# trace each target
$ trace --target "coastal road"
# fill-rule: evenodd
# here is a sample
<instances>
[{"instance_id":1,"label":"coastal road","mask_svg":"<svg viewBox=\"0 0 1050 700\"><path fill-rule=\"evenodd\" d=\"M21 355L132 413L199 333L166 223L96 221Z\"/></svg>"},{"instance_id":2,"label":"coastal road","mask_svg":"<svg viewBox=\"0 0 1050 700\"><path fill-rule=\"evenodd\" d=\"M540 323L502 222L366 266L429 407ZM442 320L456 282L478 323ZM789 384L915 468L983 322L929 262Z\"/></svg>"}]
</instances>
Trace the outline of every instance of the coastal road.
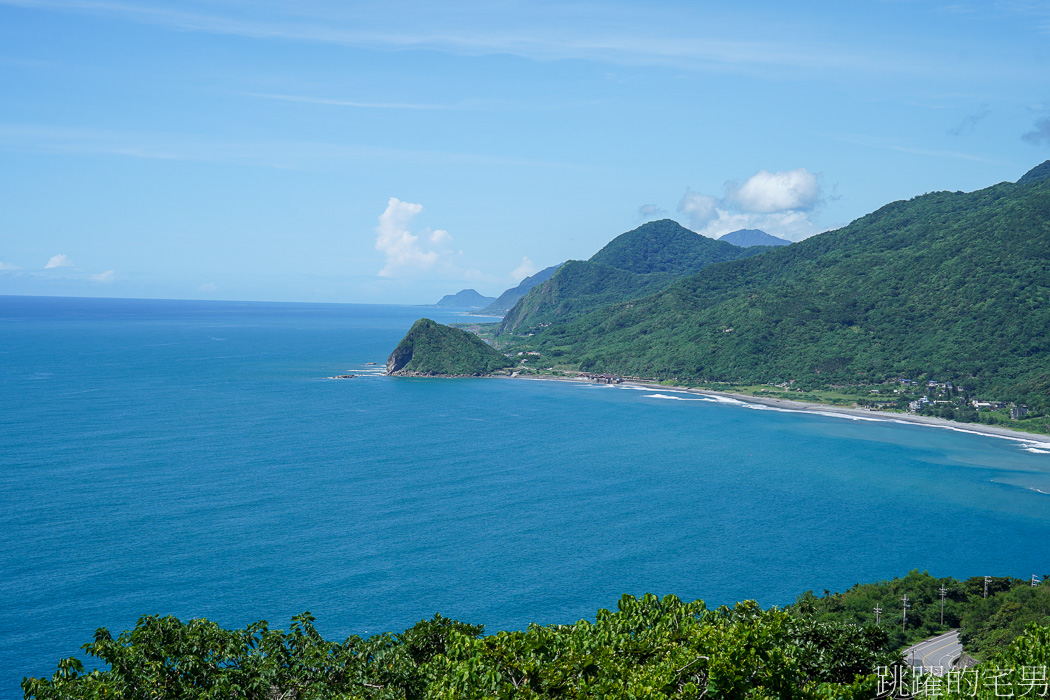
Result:
<instances>
[{"instance_id":1,"label":"coastal road","mask_svg":"<svg viewBox=\"0 0 1050 700\"><path fill-rule=\"evenodd\" d=\"M915 671L922 669L935 675L943 675L949 670L952 662L962 654L962 647L958 638L958 629L923 641L906 649L904 653L905 663L911 663Z\"/></svg>"}]
</instances>

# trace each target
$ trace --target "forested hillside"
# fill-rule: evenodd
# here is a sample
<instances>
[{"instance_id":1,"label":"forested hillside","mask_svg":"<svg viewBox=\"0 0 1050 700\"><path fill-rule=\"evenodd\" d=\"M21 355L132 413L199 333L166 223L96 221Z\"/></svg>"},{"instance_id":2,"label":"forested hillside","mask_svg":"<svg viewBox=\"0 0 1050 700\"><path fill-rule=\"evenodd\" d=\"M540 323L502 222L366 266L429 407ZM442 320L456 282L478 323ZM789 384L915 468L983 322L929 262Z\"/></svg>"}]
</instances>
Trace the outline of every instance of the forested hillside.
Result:
<instances>
[{"instance_id":1,"label":"forested hillside","mask_svg":"<svg viewBox=\"0 0 1050 700\"><path fill-rule=\"evenodd\" d=\"M716 263L740 259L764 252L764 247L741 248L728 243L707 238L666 219L649 223L615 238L587 261L571 261L562 266L549 280L535 287L508 312L501 327L501 332L523 332L556 321L563 322L609 304L641 297L666 288L676 280Z\"/></svg>"},{"instance_id":2,"label":"forested hillside","mask_svg":"<svg viewBox=\"0 0 1050 700\"><path fill-rule=\"evenodd\" d=\"M425 318L417 321L395 348L387 360L386 369L388 374L403 376L481 376L511 365L511 361L472 333L440 324Z\"/></svg>"},{"instance_id":3,"label":"forested hillside","mask_svg":"<svg viewBox=\"0 0 1050 700\"><path fill-rule=\"evenodd\" d=\"M972 193L938 192L890 204L844 228L748 258L709 267L652 296L607 306L570 323L556 323L533 339L551 360L588 370L657 378L745 383L794 381L797 387L879 381L896 376L950 380L1003 399L1021 401L1044 411L1050 408L1050 185L1036 169L1017 184L1005 183Z\"/></svg>"},{"instance_id":4,"label":"forested hillside","mask_svg":"<svg viewBox=\"0 0 1050 700\"><path fill-rule=\"evenodd\" d=\"M492 315L503 315L517 303L529 290L547 280L554 274L561 264L548 267L524 279L516 286L506 290L492 302L480 310L479 314Z\"/></svg>"}]
</instances>

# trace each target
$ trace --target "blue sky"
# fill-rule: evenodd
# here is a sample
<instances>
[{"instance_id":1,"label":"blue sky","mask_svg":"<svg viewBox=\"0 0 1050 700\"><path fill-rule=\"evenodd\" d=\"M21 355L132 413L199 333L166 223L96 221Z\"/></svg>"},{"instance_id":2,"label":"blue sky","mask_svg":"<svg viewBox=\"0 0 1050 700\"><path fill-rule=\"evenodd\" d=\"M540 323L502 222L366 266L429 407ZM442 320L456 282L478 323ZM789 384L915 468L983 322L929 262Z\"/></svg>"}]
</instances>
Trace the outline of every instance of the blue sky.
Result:
<instances>
[{"instance_id":1,"label":"blue sky","mask_svg":"<svg viewBox=\"0 0 1050 700\"><path fill-rule=\"evenodd\" d=\"M849 222L891 201L938 190L972 190L1017 177L1050 156L1050 5L1045 2L812 2L390 3L248 0L0 0L0 294L424 303L468 286L494 296L528 273L570 258L587 258L614 236L653 218L671 217L707 236L750 226L796 240Z\"/></svg>"}]
</instances>

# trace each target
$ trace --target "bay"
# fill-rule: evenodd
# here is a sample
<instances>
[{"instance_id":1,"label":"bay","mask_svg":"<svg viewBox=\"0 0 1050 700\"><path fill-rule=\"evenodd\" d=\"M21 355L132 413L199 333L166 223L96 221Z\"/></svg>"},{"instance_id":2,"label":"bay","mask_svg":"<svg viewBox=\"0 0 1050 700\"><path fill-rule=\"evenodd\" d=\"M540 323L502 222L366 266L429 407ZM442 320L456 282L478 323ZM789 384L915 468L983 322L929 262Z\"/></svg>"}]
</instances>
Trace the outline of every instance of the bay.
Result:
<instances>
[{"instance_id":1,"label":"bay","mask_svg":"<svg viewBox=\"0 0 1050 700\"><path fill-rule=\"evenodd\" d=\"M416 307L0 297L0 697L21 697L18 684L24 675L51 675L59 658L76 654L98 626L126 630L143 614L207 617L234 628L262 618L286 629L291 616L309 610L328 639L403 629L436 612L498 630L592 618L599 607L614 608L621 593L669 593L718 605L752 597L764 605L791 603L802 590L836 590L921 569L937 575L1041 575L1050 569L1050 456L1045 445L913 425L771 410L671 391L550 381L389 378L377 372L396 342L420 315L444 322L463 320L460 311Z\"/></svg>"}]
</instances>

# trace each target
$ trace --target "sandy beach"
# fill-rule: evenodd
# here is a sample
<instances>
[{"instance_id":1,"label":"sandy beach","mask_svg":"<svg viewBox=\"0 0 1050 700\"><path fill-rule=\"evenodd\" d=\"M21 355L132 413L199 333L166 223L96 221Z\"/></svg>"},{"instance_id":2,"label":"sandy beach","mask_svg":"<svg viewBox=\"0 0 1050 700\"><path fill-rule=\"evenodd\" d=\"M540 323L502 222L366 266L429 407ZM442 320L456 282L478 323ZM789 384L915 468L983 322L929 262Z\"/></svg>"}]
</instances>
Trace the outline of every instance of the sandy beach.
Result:
<instances>
[{"instance_id":1,"label":"sandy beach","mask_svg":"<svg viewBox=\"0 0 1050 700\"><path fill-rule=\"evenodd\" d=\"M846 417L917 424L944 429L1005 438L1038 445L1050 451L1050 435L1024 432L1002 427L976 423L965 423L934 417L866 409L857 407L846 407L771 397L763 397L706 389L665 385L638 381L624 381L620 386L629 386L667 392L675 392L718 397L746 403L767 406L784 410L810 412L824 415L837 414ZM566 381L585 383L595 383L590 380L576 377L538 376L519 376L515 379Z\"/></svg>"}]
</instances>

